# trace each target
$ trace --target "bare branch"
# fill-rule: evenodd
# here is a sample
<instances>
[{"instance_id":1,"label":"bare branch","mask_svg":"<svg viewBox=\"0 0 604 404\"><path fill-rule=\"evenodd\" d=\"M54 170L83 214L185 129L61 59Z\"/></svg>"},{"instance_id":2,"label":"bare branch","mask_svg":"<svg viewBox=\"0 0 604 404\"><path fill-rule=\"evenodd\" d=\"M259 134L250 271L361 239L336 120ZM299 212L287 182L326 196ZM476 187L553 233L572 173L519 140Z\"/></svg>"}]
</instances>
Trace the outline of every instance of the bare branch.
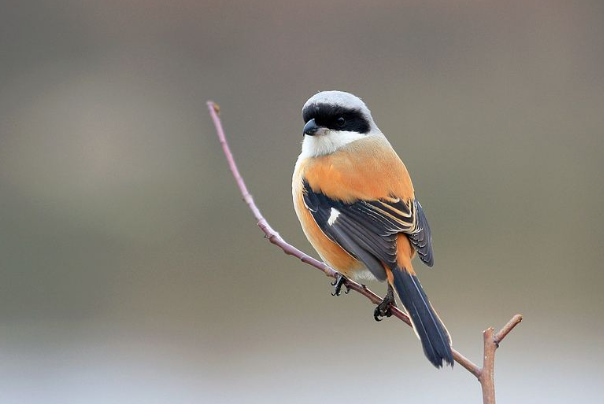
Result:
<instances>
[{"instance_id":1,"label":"bare branch","mask_svg":"<svg viewBox=\"0 0 604 404\"><path fill-rule=\"evenodd\" d=\"M483 396L483 404L495 404L495 393L494 372L495 350L498 348L493 339L494 329L491 327L483 332L484 342L484 355L483 366L480 373L479 380L482 388Z\"/></svg>"},{"instance_id":2,"label":"bare branch","mask_svg":"<svg viewBox=\"0 0 604 404\"><path fill-rule=\"evenodd\" d=\"M521 314L516 314L494 337L494 341L498 346L500 342L523 320L523 316Z\"/></svg>"},{"instance_id":3,"label":"bare branch","mask_svg":"<svg viewBox=\"0 0 604 404\"><path fill-rule=\"evenodd\" d=\"M481 369L476 365L456 350L452 349L453 353L453 356L456 362L466 369L478 379L479 379L481 373Z\"/></svg>"},{"instance_id":4,"label":"bare branch","mask_svg":"<svg viewBox=\"0 0 604 404\"><path fill-rule=\"evenodd\" d=\"M209 100L207 104L221 144L230 168L236 181L244 200L254 215L260 228L271 243L281 248L285 254L293 256L323 272L328 277L336 278L339 273L324 263L310 256L288 243L273 229L260 212L246 186L240 174L228 144L219 116L220 109L218 105ZM494 329L490 328L484 331L484 360L482 369L453 348L452 351L454 360L477 378L481 385L483 392L483 404L495 404L494 385L494 366L495 352L501 342L513 328L522 321L522 316L518 314L513 317L498 333L494 335ZM366 297L374 304L379 304L383 299L365 286L346 278L344 285L349 289L357 292ZM391 307L392 315L412 327L409 317L398 308Z\"/></svg>"},{"instance_id":5,"label":"bare branch","mask_svg":"<svg viewBox=\"0 0 604 404\"><path fill-rule=\"evenodd\" d=\"M514 327L522 321L522 315L516 314L496 335L493 328L489 328L483 332L484 342L484 358L483 367L479 373L478 379L481 385L483 396L483 404L495 404L495 390L494 373L495 353L500 343Z\"/></svg>"}]
</instances>

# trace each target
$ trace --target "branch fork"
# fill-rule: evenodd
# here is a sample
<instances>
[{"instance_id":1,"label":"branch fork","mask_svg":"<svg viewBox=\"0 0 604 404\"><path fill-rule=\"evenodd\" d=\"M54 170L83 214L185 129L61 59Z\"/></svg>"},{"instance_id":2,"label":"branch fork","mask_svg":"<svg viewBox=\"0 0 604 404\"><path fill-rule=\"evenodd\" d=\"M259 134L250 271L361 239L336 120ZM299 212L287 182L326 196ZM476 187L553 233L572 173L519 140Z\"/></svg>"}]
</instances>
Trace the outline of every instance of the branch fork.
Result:
<instances>
[{"instance_id":1,"label":"branch fork","mask_svg":"<svg viewBox=\"0 0 604 404\"><path fill-rule=\"evenodd\" d=\"M212 101L208 101L207 105L215 127L221 145L231 171L236 181L243 198L256 219L258 225L263 232L268 241L282 249L285 254L293 256L305 263L321 271L328 277L337 278L339 273L324 263L306 254L287 242L273 229L257 207L240 174L233 156L231 152L219 117L220 107ZM517 314L496 334L494 328L490 327L483 332L484 346L483 367L479 367L456 350L452 349L453 357L455 361L476 377L481 385L483 396L483 404L495 404L494 362L496 349L503 340L522 320L522 315ZM374 304L380 304L382 298L363 285L346 278L344 286L366 297ZM399 319L408 325L412 326L410 319L406 314L396 307L391 307L392 316Z\"/></svg>"}]
</instances>

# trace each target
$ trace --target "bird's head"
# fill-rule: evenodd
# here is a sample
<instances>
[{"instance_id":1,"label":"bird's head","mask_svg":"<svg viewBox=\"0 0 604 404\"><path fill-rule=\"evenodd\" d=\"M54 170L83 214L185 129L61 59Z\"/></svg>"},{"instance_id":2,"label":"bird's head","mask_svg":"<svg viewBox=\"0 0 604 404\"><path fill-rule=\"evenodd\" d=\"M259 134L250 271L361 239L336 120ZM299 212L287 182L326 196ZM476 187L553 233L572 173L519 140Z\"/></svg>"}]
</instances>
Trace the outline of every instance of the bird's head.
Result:
<instances>
[{"instance_id":1,"label":"bird's head","mask_svg":"<svg viewBox=\"0 0 604 404\"><path fill-rule=\"evenodd\" d=\"M381 133L374 122L370 111L361 99L349 93L340 91L324 91L316 94L307 101L302 110L302 114L305 124L303 130L303 155L314 156L329 154L350 143L370 135Z\"/></svg>"}]
</instances>

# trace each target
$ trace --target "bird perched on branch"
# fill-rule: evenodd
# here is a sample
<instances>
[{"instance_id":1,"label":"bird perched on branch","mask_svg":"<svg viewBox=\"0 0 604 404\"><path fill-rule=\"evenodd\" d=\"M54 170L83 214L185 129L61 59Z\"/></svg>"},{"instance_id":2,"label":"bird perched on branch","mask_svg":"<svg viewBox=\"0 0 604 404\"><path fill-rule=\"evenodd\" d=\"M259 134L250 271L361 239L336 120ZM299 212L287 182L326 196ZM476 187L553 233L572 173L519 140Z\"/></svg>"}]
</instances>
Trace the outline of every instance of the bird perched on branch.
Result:
<instances>
[{"instance_id":1,"label":"bird perched on branch","mask_svg":"<svg viewBox=\"0 0 604 404\"><path fill-rule=\"evenodd\" d=\"M450 335L430 303L416 275L411 261L415 254L429 267L434 263L430 228L422 207L415 197L414 189L407 169L373 119L369 110L362 100L349 93L338 91L324 91L313 96L305 104L302 111L304 121L302 151L295 166L292 188L295 210L307 238L325 262L342 274L337 281L335 294L339 294L346 277L357 279L375 279L388 282L388 291L385 298L375 309L374 316L378 322L384 316L390 316L395 291L409 316L426 356L434 366L441 367L445 363L453 365Z\"/></svg>"}]
</instances>

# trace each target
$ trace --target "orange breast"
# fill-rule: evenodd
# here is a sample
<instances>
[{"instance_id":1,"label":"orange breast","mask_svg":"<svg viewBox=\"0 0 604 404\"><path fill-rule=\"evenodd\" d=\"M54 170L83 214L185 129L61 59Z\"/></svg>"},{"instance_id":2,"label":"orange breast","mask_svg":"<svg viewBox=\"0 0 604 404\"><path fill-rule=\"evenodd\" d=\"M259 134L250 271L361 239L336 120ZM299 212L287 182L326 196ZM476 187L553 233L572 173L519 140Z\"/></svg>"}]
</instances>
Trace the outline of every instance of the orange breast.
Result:
<instances>
[{"instance_id":1,"label":"orange breast","mask_svg":"<svg viewBox=\"0 0 604 404\"><path fill-rule=\"evenodd\" d=\"M338 151L328 155L307 159L303 174L314 192L321 192L333 199L337 199L347 202L354 202L358 200L371 200L387 198L392 196L400 198L406 201L414 197L413 186L407 169L396 153L384 138L369 137L352 143Z\"/></svg>"}]
</instances>

